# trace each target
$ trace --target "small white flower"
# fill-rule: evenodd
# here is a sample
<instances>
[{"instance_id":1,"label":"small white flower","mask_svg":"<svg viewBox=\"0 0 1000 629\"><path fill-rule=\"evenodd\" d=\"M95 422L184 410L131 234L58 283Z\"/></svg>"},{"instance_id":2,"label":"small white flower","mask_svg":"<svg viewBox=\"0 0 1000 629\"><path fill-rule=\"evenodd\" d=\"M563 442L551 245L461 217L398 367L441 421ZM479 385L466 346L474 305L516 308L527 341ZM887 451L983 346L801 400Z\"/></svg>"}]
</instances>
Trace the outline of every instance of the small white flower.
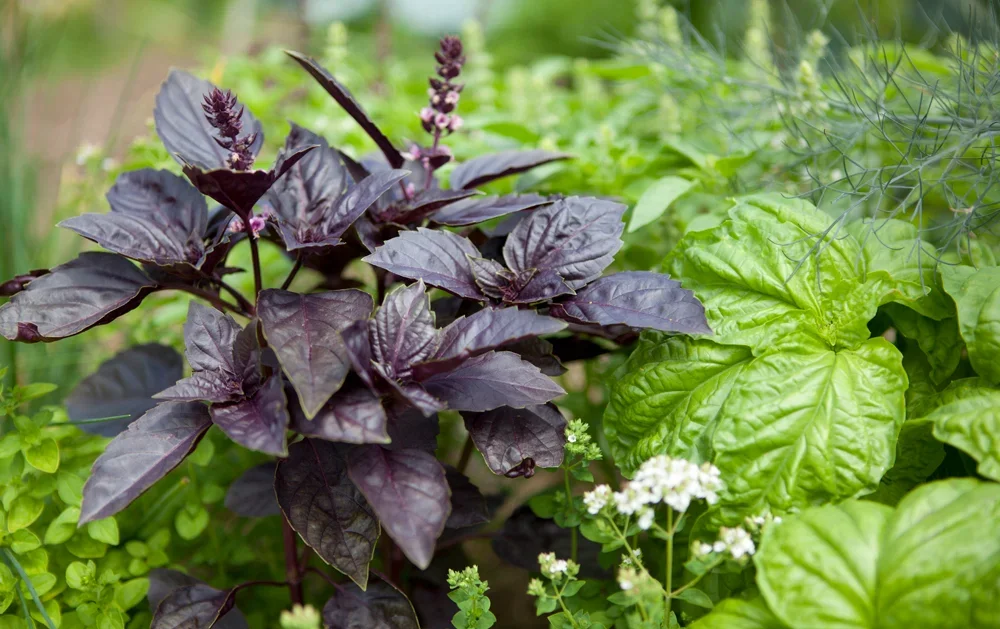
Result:
<instances>
[{"instance_id":1,"label":"small white flower","mask_svg":"<svg viewBox=\"0 0 1000 629\"><path fill-rule=\"evenodd\" d=\"M637 523L640 529L647 530L652 526L655 516L655 512L652 508L646 507L640 511Z\"/></svg>"},{"instance_id":2,"label":"small white flower","mask_svg":"<svg viewBox=\"0 0 1000 629\"><path fill-rule=\"evenodd\" d=\"M574 443L578 440L577 439L576 435L571 433L572 434L567 435L567 441L570 443Z\"/></svg>"},{"instance_id":3,"label":"small white flower","mask_svg":"<svg viewBox=\"0 0 1000 629\"><path fill-rule=\"evenodd\" d=\"M633 582L629 580L623 580L619 583L622 591L630 591L634 586Z\"/></svg>"},{"instance_id":4,"label":"small white flower","mask_svg":"<svg viewBox=\"0 0 1000 629\"><path fill-rule=\"evenodd\" d=\"M583 500L589 514L594 515L598 514L608 503L612 494L611 488L605 484L596 486L592 491L584 493Z\"/></svg>"},{"instance_id":5,"label":"small white flower","mask_svg":"<svg viewBox=\"0 0 1000 629\"><path fill-rule=\"evenodd\" d=\"M735 528L722 527L720 530L720 536L719 541L715 543L715 549L721 544L724 550L728 549L734 559L739 559L745 556L753 555L755 551L755 545L749 533L745 529L737 527Z\"/></svg>"},{"instance_id":6,"label":"small white flower","mask_svg":"<svg viewBox=\"0 0 1000 629\"><path fill-rule=\"evenodd\" d=\"M713 546L710 544L702 542L695 544L694 549L694 554L698 557L703 557L713 552Z\"/></svg>"}]
</instances>

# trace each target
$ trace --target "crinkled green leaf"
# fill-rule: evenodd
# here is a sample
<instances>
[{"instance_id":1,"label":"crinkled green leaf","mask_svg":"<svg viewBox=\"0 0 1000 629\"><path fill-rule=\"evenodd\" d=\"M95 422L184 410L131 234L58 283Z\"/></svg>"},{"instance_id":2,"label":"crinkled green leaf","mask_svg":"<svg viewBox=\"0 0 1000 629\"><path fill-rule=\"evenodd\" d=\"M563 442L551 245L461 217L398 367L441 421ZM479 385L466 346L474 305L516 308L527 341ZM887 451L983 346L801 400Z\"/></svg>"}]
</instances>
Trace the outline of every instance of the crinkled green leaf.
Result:
<instances>
[{"instance_id":1,"label":"crinkled green leaf","mask_svg":"<svg viewBox=\"0 0 1000 629\"><path fill-rule=\"evenodd\" d=\"M939 394L922 405L920 409L927 411L922 420L932 424L934 437L964 451L977 460L979 473L994 480L1000 480L1000 389L991 387L981 379L972 378L955 381Z\"/></svg>"},{"instance_id":2,"label":"crinkled green leaf","mask_svg":"<svg viewBox=\"0 0 1000 629\"><path fill-rule=\"evenodd\" d=\"M756 598L751 600L735 599L727 599L718 604L711 613L703 617L691 625L692 629L787 629L785 625L769 610L762 598Z\"/></svg>"},{"instance_id":3,"label":"crinkled green leaf","mask_svg":"<svg viewBox=\"0 0 1000 629\"><path fill-rule=\"evenodd\" d=\"M790 627L822 627L826 629L949 629L956 627L986 629L1000 624L1000 597L996 597L996 585L1000 576L1000 538L995 533L995 522L1000 513L1000 485L969 479L952 479L922 486L903 499L895 511L881 504L854 501L808 509L766 529L756 560L758 585L771 611Z\"/></svg>"},{"instance_id":4,"label":"crinkled green leaf","mask_svg":"<svg viewBox=\"0 0 1000 629\"><path fill-rule=\"evenodd\" d=\"M955 317L948 317L938 321L922 315L906 306L890 303L885 306L884 310L890 317L896 330L909 340L915 341L924 353L931 368L930 376L934 383L939 384L945 383L958 368L964 346Z\"/></svg>"},{"instance_id":5,"label":"crinkled green leaf","mask_svg":"<svg viewBox=\"0 0 1000 629\"><path fill-rule=\"evenodd\" d=\"M959 329L968 349L968 355L974 369L992 384L1000 384L1000 316L1000 267L989 267L974 271L969 267L941 266L941 273L945 291L954 299L958 315Z\"/></svg>"},{"instance_id":6,"label":"crinkled green leaf","mask_svg":"<svg viewBox=\"0 0 1000 629\"><path fill-rule=\"evenodd\" d=\"M908 418L901 430L896 445L896 456L894 464L882 478L878 489L866 499L884 504L894 506L910 491L928 479L944 460L945 456L944 446L934 436L932 423L925 420L914 420Z\"/></svg>"}]
</instances>

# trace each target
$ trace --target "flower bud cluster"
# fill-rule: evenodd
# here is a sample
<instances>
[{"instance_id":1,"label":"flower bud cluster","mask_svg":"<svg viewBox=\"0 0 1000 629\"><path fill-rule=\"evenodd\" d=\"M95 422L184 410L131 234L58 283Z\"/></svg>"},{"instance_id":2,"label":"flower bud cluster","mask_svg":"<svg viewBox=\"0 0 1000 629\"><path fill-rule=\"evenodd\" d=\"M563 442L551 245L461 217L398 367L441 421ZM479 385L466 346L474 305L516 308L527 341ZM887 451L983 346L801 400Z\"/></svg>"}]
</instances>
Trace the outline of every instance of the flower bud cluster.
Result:
<instances>
[{"instance_id":1,"label":"flower bud cluster","mask_svg":"<svg viewBox=\"0 0 1000 629\"><path fill-rule=\"evenodd\" d=\"M231 170L244 171L248 170L253 166L254 156L251 148L256 139L256 131L242 138L238 137L242 130L242 121L243 107L238 106L237 97L229 90L224 92L216 87L209 94L205 95L202 107L209 122L217 131L220 137L214 139L220 146L230 152L227 161L227 165Z\"/></svg>"},{"instance_id":2,"label":"flower bud cluster","mask_svg":"<svg viewBox=\"0 0 1000 629\"><path fill-rule=\"evenodd\" d=\"M453 82L461 72L465 59L461 40L454 36L447 36L440 41L440 48L435 57L438 63L437 74L439 78L433 77L429 79L430 86L428 90L429 106L420 110L420 117L424 130L438 137L442 133L450 133L461 127L463 122L460 116L454 113L459 101L461 92L464 86Z\"/></svg>"},{"instance_id":3,"label":"flower bud cluster","mask_svg":"<svg viewBox=\"0 0 1000 629\"><path fill-rule=\"evenodd\" d=\"M581 458L585 464L591 461L599 460L604 457L598 444L594 443L589 431L589 425L580 419L576 419L569 422L565 430L566 442L566 452L570 455Z\"/></svg>"},{"instance_id":4,"label":"flower bud cluster","mask_svg":"<svg viewBox=\"0 0 1000 629\"><path fill-rule=\"evenodd\" d=\"M720 527L719 537L714 543L696 542L691 550L696 557L704 557L710 554L727 552L737 561L751 556L755 553L756 547L751 535L747 530L741 527Z\"/></svg>"},{"instance_id":5,"label":"flower bud cluster","mask_svg":"<svg viewBox=\"0 0 1000 629\"><path fill-rule=\"evenodd\" d=\"M564 577L575 577L579 572L580 566L575 562L571 560L557 559L555 553L550 552L548 553L541 553L538 558L541 573L545 577L552 580L558 580Z\"/></svg>"},{"instance_id":6,"label":"flower bud cluster","mask_svg":"<svg viewBox=\"0 0 1000 629\"><path fill-rule=\"evenodd\" d=\"M261 231L266 227L267 221L271 216L267 211L259 215L251 215L249 222L252 233L254 238L258 238ZM238 217L234 217L230 222L226 230L231 233L238 233L243 232L247 229L242 219Z\"/></svg>"}]
</instances>

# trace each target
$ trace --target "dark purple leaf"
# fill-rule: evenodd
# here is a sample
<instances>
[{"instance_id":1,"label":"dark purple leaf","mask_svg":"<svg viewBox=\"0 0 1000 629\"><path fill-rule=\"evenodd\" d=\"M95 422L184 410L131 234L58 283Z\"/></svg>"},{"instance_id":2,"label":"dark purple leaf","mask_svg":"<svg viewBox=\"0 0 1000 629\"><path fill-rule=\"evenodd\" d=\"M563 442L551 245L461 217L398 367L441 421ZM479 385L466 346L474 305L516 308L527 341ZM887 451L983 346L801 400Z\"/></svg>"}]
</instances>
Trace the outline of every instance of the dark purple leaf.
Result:
<instances>
[{"instance_id":1,"label":"dark purple leaf","mask_svg":"<svg viewBox=\"0 0 1000 629\"><path fill-rule=\"evenodd\" d=\"M184 573L174 570L158 568L150 571L148 576L149 582L149 589L147 593L147 599L151 610L155 611L161 602L171 593L179 588L203 583L197 579ZM235 607L215 624L213 629L249 629L244 615Z\"/></svg>"},{"instance_id":2,"label":"dark purple leaf","mask_svg":"<svg viewBox=\"0 0 1000 629\"><path fill-rule=\"evenodd\" d=\"M649 328L667 332L711 334L706 318L704 308L691 291L681 288L680 283L662 274L650 272L632 271L618 273L599 278L578 292L575 296L554 306L551 311L553 315L580 322L607 325L619 324L639 328Z\"/></svg>"},{"instance_id":3,"label":"dark purple leaf","mask_svg":"<svg viewBox=\"0 0 1000 629\"><path fill-rule=\"evenodd\" d=\"M463 413L466 427L475 445L483 455L488 466L496 475L507 475L529 458L533 461L532 466L551 468L561 465L564 453L566 420L558 410L551 405L540 405L521 409L503 407L482 413Z\"/></svg>"},{"instance_id":4,"label":"dark purple leaf","mask_svg":"<svg viewBox=\"0 0 1000 629\"><path fill-rule=\"evenodd\" d=\"M490 196L479 198L467 199L453 203L437 211L430 217L433 222L445 225L456 226L473 224L547 204L553 202L542 196L534 194L524 194L522 195Z\"/></svg>"},{"instance_id":5,"label":"dark purple leaf","mask_svg":"<svg viewBox=\"0 0 1000 629\"><path fill-rule=\"evenodd\" d=\"M372 361L372 348L370 338L370 326L368 321L358 321L351 324L341 331L341 336L348 359L353 369L362 381L370 390L376 391Z\"/></svg>"},{"instance_id":6,"label":"dark purple leaf","mask_svg":"<svg viewBox=\"0 0 1000 629\"><path fill-rule=\"evenodd\" d=\"M351 177L357 182L362 180L372 174L370 170L347 154L339 149L334 149L337 153Z\"/></svg>"},{"instance_id":7,"label":"dark purple leaf","mask_svg":"<svg viewBox=\"0 0 1000 629\"><path fill-rule=\"evenodd\" d=\"M245 397L242 384L239 380L224 376L217 372L205 371L199 371L188 377L179 380L173 385L152 396L157 400L187 401L186 402L202 401L214 403L225 403L239 401Z\"/></svg>"},{"instance_id":8,"label":"dark purple leaf","mask_svg":"<svg viewBox=\"0 0 1000 629\"><path fill-rule=\"evenodd\" d=\"M293 385L307 417L313 417L333 394L341 387L351 367L340 332L353 322L368 319L373 311L373 300L368 294L357 290L330 291L305 295L279 289L269 289L261 292L258 298L257 312L270 347L274 349L283 370Z\"/></svg>"},{"instance_id":9,"label":"dark purple leaf","mask_svg":"<svg viewBox=\"0 0 1000 629\"><path fill-rule=\"evenodd\" d=\"M249 469L229 486L225 499L224 504L231 511L243 517L265 517L279 514L280 510L275 496L274 485L276 462L270 461Z\"/></svg>"},{"instance_id":10,"label":"dark purple leaf","mask_svg":"<svg viewBox=\"0 0 1000 629\"><path fill-rule=\"evenodd\" d=\"M388 402L386 408L388 433L391 440L385 447L392 450L407 449L419 449L434 455L437 448L437 439L440 427L438 415L424 415L421 411L407 406L403 402Z\"/></svg>"},{"instance_id":11,"label":"dark purple leaf","mask_svg":"<svg viewBox=\"0 0 1000 629\"><path fill-rule=\"evenodd\" d=\"M9 302L0 307L0 334L8 340L25 342L52 341L76 335L92 327L107 323L137 307L144 297L156 288L156 283L131 262L115 254L99 252L88 252L67 263L56 267L48 274L31 281L25 289L13 296Z\"/></svg>"},{"instance_id":12,"label":"dark purple leaf","mask_svg":"<svg viewBox=\"0 0 1000 629\"><path fill-rule=\"evenodd\" d=\"M476 285L483 294L492 298L500 300L511 291L510 286L515 276L501 264L494 260L470 256L468 260Z\"/></svg>"},{"instance_id":13,"label":"dark purple leaf","mask_svg":"<svg viewBox=\"0 0 1000 629\"><path fill-rule=\"evenodd\" d=\"M278 462L275 480L275 489L278 501L287 520L307 544L326 562L349 577L363 589L367 585L369 567L380 532L379 523L364 497L347 475L347 465L340 448L332 443L310 438L290 445L288 458Z\"/></svg>"},{"instance_id":14,"label":"dark purple leaf","mask_svg":"<svg viewBox=\"0 0 1000 629\"><path fill-rule=\"evenodd\" d=\"M454 529L475 526L488 522L490 518L486 500L477 487L463 474L451 466L445 466L446 477L451 493L451 512L446 523L446 528Z\"/></svg>"},{"instance_id":15,"label":"dark purple leaf","mask_svg":"<svg viewBox=\"0 0 1000 629\"><path fill-rule=\"evenodd\" d=\"M211 423L207 407L201 403L179 402L168 402L155 407L142 416L114 439L96 461L83 490L80 524L108 517L122 510L156 482L181 463L194 448Z\"/></svg>"},{"instance_id":16,"label":"dark purple leaf","mask_svg":"<svg viewBox=\"0 0 1000 629\"><path fill-rule=\"evenodd\" d=\"M65 402L68 418L74 422L127 415L127 418L105 422L80 424L80 428L86 432L109 437L116 435L158 403L151 397L173 383L183 375L183 364L181 356L170 347L158 344L148 344L129 348L101 364L97 371L82 380L67 398Z\"/></svg>"},{"instance_id":17,"label":"dark purple leaf","mask_svg":"<svg viewBox=\"0 0 1000 629\"><path fill-rule=\"evenodd\" d=\"M445 410L446 405L429 393L419 383L401 383L386 375L384 366L376 363L374 370L394 394L397 399L408 404L427 416L433 415L440 411Z\"/></svg>"},{"instance_id":18,"label":"dark purple leaf","mask_svg":"<svg viewBox=\"0 0 1000 629\"><path fill-rule=\"evenodd\" d=\"M336 442L361 444L372 443L388 443L390 439L387 430L387 417L379 398L365 388L357 387L352 389L341 389L322 407L317 415L310 420L295 407L292 413L292 429L297 432L309 436Z\"/></svg>"},{"instance_id":19,"label":"dark purple leaf","mask_svg":"<svg viewBox=\"0 0 1000 629\"><path fill-rule=\"evenodd\" d=\"M528 505L523 505L513 512L504 524L500 534L493 539L492 546L495 553L506 562L533 573L539 570L538 555L545 552L553 552L559 557L571 557L573 543L571 529L558 526L553 520L536 516ZM607 579L611 577L609 571L600 566L601 545L584 538L579 538L577 557L581 567L580 576L584 578Z\"/></svg>"},{"instance_id":20,"label":"dark purple leaf","mask_svg":"<svg viewBox=\"0 0 1000 629\"><path fill-rule=\"evenodd\" d=\"M555 357L553 343L536 337L532 337L504 345L502 349L516 353L524 360L538 367L543 374L552 377L564 374L566 370L559 358ZM575 343L583 343L577 339L568 339Z\"/></svg>"},{"instance_id":21,"label":"dark purple leaf","mask_svg":"<svg viewBox=\"0 0 1000 629\"><path fill-rule=\"evenodd\" d=\"M324 68L313 59L296 52L286 51L289 55L305 69L363 129L376 144L385 156L390 165L394 168L400 168L404 162L404 158L389 140L366 114L350 92L342 85Z\"/></svg>"},{"instance_id":22,"label":"dark purple leaf","mask_svg":"<svg viewBox=\"0 0 1000 629\"><path fill-rule=\"evenodd\" d=\"M10 297L24 290L31 281L37 278L45 275L51 272L47 269L36 269L24 274L17 275L9 280L0 283L0 297Z\"/></svg>"},{"instance_id":23,"label":"dark purple leaf","mask_svg":"<svg viewBox=\"0 0 1000 629\"><path fill-rule=\"evenodd\" d=\"M404 594L384 581L379 580L372 582L365 592L352 583L338 590L336 594L328 600L323 609L323 620L325 629L419 629L415 611Z\"/></svg>"},{"instance_id":24,"label":"dark purple leaf","mask_svg":"<svg viewBox=\"0 0 1000 629\"><path fill-rule=\"evenodd\" d=\"M573 294L573 290L556 271L549 269L531 269L520 274L514 281L511 294L504 296L506 302L514 304L530 304L548 300L562 295Z\"/></svg>"},{"instance_id":25,"label":"dark purple leaf","mask_svg":"<svg viewBox=\"0 0 1000 629\"><path fill-rule=\"evenodd\" d=\"M378 217L384 222L389 221L405 225L419 222L440 209L473 196L482 195L477 190L463 190L431 188L422 190L415 195L413 199L404 202L397 202L387 215Z\"/></svg>"},{"instance_id":26,"label":"dark purple leaf","mask_svg":"<svg viewBox=\"0 0 1000 629\"><path fill-rule=\"evenodd\" d=\"M210 410L212 421L231 439L246 448L278 456L285 456L287 452L286 439L286 431L290 420L281 379L276 373L248 399L227 404L213 404Z\"/></svg>"},{"instance_id":27,"label":"dark purple leaf","mask_svg":"<svg viewBox=\"0 0 1000 629\"><path fill-rule=\"evenodd\" d=\"M538 209L518 224L508 237L504 249L504 258L511 271L522 272L534 269L555 271L574 289L581 287L599 276L612 261L614 255L622 245L621 236L624 226L622 218L626 205L590 197L570 197Z\"/></svg>"},{"instance_id":28,"label":"dark purple leaf","mask_svg":"<svg viewBox=\"0 0 1000 629\"><path fill-rule=\"evenodd\" d=\"M370 325L372 360L385 366L389 378L408 376L411 365L425 360L435 352L438 337L423 280L412 285L396 290L387 295Z\"/></svg>"},{"instance_id":29,"label":"dark purple leaf","mask_svg":"<svg viewBox=\"0 0 1000 629\"><path fill-rule=\"evenodd\" d=\"M415 365L413 369L414 378L420 380L453 368L468 358L519 340L558 332L565 328L565 324L549 317L539 315L533 311L510 308L496 309L486 308L467 317L461 317L441 330L439 347L429 361Z\"/></svg>"},{"instance_id":30,"label":"dark purple leaf","mask_svg":"<svg viewBox=\"0 0 1000 629\"><path fill-rule=\"evenodd\" d=\"M276 181L315 147L309 146L288 154L280 154L273 170L234 171L226 169L204 170L192 165L184 165L183 172L201 193L210 197L246 220L255 204L264 196Z\"/></svg>"},{"instance_id":31,"label":"dark purple leaf","mask_svg":"<svg viewBox=\"0 0 1000 629\"><path fill-rule=\"evenodd\" d=\"M234 590L221 591L202 583L177 588L165 597L157 607L149 629L197 629L217 626L217 621L228 614L234 605Z\"/></svg>"},{"instance_id":32,"label":"dark purple leaf","mask_svg":"<svg viewBox=\"0 0 1000 629\"><path fill-rule=\"evenodd\" d=\"M154 116L157 135L172 156L181 164L192 164L204 170L226 167L229 151L216 142L217 132L209 122L202 107L204 97L216 87L212 84L181 70L172 70L156 97ZM257 134L249 151L255 156L263 145L264 136L261 125L245 107L241 114L242 135Z\"/></svg>"},{"instance_id":33,"label":"dark purple leaf","mask_svg":"<svg viewBox=\"0 0 1000 629\"><path fill-rule=\"evenodd\" d=\"M450 179L451 187L455 189L464 189L477 187L494 180L523 172L553 161L568 159L572 156L566 154L543 150L532 150L526 151L512 150L478 157L458 165L452 172Z\"/></svg>"},{"instance_id":34,"label":"dark purple leaf","mask_svg":"<svg viewBox=\"0 0 1000 629\"><path fill-rule=\"evenodd\" d=\"M543 404L566 393L562 388L546 376L536 367L510 352L488 352L472 358L452 371L432 376L422 383L430 394L443 401L453 410L476 411L485 411L504 406L510 406L515 408Z\"/></svg>"},{"instance_id":35,"label":"dark purple leaf","mask_svg":"<svg viewBox=\"0 0 1000 629\"><path fill-rule=\"evenodd\" d=\"M203 241L207 223L207 207L203 196L182 178L167 171L144 169L120 174L107 196L112 211L106 214L86 214L68 219L59 224L97 243L108 250L136 260L165 266L175 264L199 265L205 253Z\"/></svg>"},{"instance_id":36,"label":"dark purple leaf","mask_svg":"<svg viewBox=\"0 0 1000 629\"><path fill-rule=\"evenodd\" d=\"M469 263L469 257L477 257L481 254L468 239L450 232L419 228L415 231L404 231L397 237L388 241L363 260L368 263L405 278L422 280L428 284L441 288L461 297L483 301L483 295L477 285Z\"/></svg>"},{"instance_id":37,"label":"dark purple leaf","mask_svg":"<svg viewBox=\"0 0 1000 629\"><path fill-rule=\"evenodd\" d=\"M418 449L388 450L375 444L355 447L348 456L349 476L374 509L387 533L414 564L421 569L427 569L433 556L435 542L443 530L450 511L449 491L444 469L433 455Z\"/></svg>"}]
</instances>

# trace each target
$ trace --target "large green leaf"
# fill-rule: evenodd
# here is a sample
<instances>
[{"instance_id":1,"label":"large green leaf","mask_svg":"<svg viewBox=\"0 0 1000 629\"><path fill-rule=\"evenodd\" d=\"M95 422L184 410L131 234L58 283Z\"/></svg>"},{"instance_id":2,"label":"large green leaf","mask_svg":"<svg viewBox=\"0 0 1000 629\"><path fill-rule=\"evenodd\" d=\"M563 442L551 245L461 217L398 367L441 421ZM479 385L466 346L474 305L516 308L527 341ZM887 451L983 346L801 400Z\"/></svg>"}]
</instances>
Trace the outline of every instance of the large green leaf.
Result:
<instances>
[{"instance_id":1,"label":"large green leaf","mask_svg":"<svg viewBox=\"0 0 1000 629\"><path fill-rule=\"evenodd\" d=\"M766 603L760 598L750 600L736 599L728 599L721 602L714 610L691 625L692 629L786 629L787 625L783 624L767 607Z\"/></svg>"},{"instance_id":2,"label":"large green leaf","mask_svg":"<svg viewBox=\"0 0 1000 629\"><path fill-rule=\"evenodd\" d=\"M978 374L994 384L1000 383L1000 267L989 267L977 270L964 266L942 266L941 273L944 289L954 299L958 315L959 329L968 349L969 359Z\"/></svg>"},{"instance_id":3,"label":"large green leaf","mask_svg":"<svg viewBox=\"0 0 1000 629\"><path fill-rule=\"evenodd\" d=\"M995 522L1000 513L1000 485L968 479L955 479L924 485L902 500L896 510L875 503L854 501L808 509L766 530L757 556L758 584L770 610L792 629L949 629L953 628L986 629L1000 624L1000 597L995 596L1000 573L1000 536L995 535Z\"/></svg>"},{"instance_id":4,"label":"large green leaf","mask_svg":"<svg viewBox=\"0 0 1000 629\"><path fill-rule=\"evenodd\" d=\"M898 350L880 338L864 342L857 349L835 351L807 337L794 345L786 342L780 349L755 357L745 348L721 345L705 339L668 338L660 334L645 334L635 352L617 374L603 424L617 462L628 473L652 455L663 453L695 460L714 460L729 484L721 499L723 519L736 521L767 508L775 513L874 492L881 477L893 464L896 438L903 421L906 380Z\"/></svg>"},{"instance_id":5,"label":"large green leaf","mask_svg":"<svg viewBox=\"0 0 1000 629\"><path fill-rule=\"evenodd\" d=\"M969 378L955 381L943 391L922 403L918 408L925 413L921 420L933 426L933 435L938 439L964 451L977 460L979 473L994 480L1000 480L1000 389L991 387L980 378Z\"/></svg>"},{"instance_id":6,"label":"large green leaf","mask_svg":"<svg viewBox=\"0 0 1000 629\"><path fill-rule=\"evenodd\" d=\"M747 345L757 352L770 347L788 334L810 332L832 347L854 347L868 337L867 323L874 315L880 299L878 282L863 284L864 258L856 241L843 227L805 201L773 195L756 195L741 198L729 212L729 218L716 228L687 234L664 264L670 273L695 293L704 304L717 342Z\"/></svg>"}]
</instances>

